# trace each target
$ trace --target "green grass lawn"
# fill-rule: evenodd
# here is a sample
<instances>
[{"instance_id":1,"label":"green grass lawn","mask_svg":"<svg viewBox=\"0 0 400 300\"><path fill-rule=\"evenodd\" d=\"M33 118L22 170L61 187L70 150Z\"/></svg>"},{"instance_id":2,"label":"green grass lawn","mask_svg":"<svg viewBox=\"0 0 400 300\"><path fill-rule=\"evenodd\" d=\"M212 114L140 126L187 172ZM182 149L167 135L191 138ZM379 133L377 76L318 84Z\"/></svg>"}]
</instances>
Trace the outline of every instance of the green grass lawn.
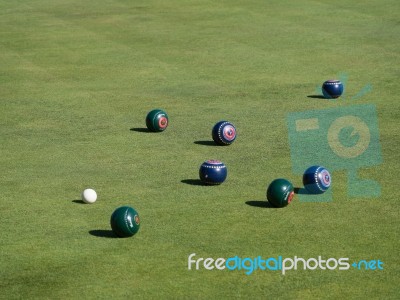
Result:
<instances>
[{"instance_id":1,"label":"green grass lawn","mask_svg":"<svg viewBox=\"0 0 400 300\"><path fill-rule=\"evenodd\" d=\"M0 0L0 232L0 299L62 298L187 298L350 299L398 299L400 269L398 192L400 107L397 95L400 57L400 3L395 0L346 1L308 0L287 1L235 0L224 1L100 0L96 1L58 0L10 1ZM275 209L247 205L266 200L265 192L269 182L278 177L288 178L297 187L302 186L301 176L292 172L286 117L288 113L365 103L376 104L383 164L360 170L361 176L379 181L382 191L380 198L348 198L346 171L333 171L333 202L299 202L298 195L287 208ZM253 257L348 257L352 260L378 259L384 262L384 270L292 270L283 275L279 272L257 270L247 276L244 271L188 270L188 256L192 253L204 258ZM111 238L109 220L112 212L120 205L129 205L138 210L142 221L139 233L130 239ZM350 101L348 97L334 101L308 98L323 81L342 73L348 74L345 96L352 96L368 83L374 87L370 93ZM206 159L220 159L228 166L228 179L223 185L211 187L187 184L198 177L198 168ZM238 139L229 147L209 146L212 126L223 118L235 123ZM166 110L170 118L170 126L162 133L144 133L146 113L155 107ZM93 187L98 192L98 201L91 206L76 201L85 187Z\"/></svg>"}]
</instances>

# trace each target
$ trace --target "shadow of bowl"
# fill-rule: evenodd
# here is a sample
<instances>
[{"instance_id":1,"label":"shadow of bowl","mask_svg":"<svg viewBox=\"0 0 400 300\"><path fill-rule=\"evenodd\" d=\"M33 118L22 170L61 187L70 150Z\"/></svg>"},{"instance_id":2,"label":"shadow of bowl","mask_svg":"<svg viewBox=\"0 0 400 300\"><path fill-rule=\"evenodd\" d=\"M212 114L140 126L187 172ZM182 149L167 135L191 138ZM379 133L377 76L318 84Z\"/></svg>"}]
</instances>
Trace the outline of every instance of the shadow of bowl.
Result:
<instances>
[{"instance_id":1,"label":"shadow of bowl","mask_svg":"<svg viewBox=\"0 0 400 300\"><path fill-rule=\"evenodd\" d=\"M270 204L267 200L262 201L258 200L249 200L251 201L246 201L245 203L250 206L254 207L263 208L276 208Z\"/></svg>"},{"instance_id":2,"label":"shadow of bowl","mask_svg":"<svg viewBox=\"0 0 400 300\"><path fill-rule=\"evenodd\" d=\"M112 230L91 230L90 229L89 234L96 237L107 238L117 238L117 237Z\"/></svg>"},{"instance_id":3,"label":"shadow of bowl","mask_svg":"<svg viewBox=\"0 0 400 300\"><path fill-rule=\"evenodd\" d=\"M141 128L130 128L130 131L138 132L143 133L151 133L153 132L148 129L149 128L144 128L145 127Z\"/></svg>"},{"instance_id":4,"label":"shadow of bowl","mask_svg":"<svg viewBox=\"0 0 400 300\"><path fill-rule=\"evenodd\" d=\"M308 195L311 193L309 192L304 188L296 187L294 189L294 193L297 194L304 195Z\"/></svg>"},{"instance_id":5,"label":"shadow of bowl","mask_svg":"<svg viewBox=\"0 0 400 300\"><path fill-rule=\"evenodd\" d=\"M72 200L73 203L80 204L86 204L83 200L79 199L75 199L77 200Z\"/></svg>"},{"instance_id":6,"label":"shadow of bowl","mask_svg":"<svg viewBox=\"0 0 400 300\"><path fill-rule=\"evenodd\" d=\"M206 140L203 140L199 141L195 141L194 143L198 145L209 146L218 146L214 141Z\"/></svg>"},{"instance_id":7,"label":"shadow of bowl","mask_svg":"<svg viewBox=\"0 0 400 300\"><path fill-rule=\"evenodd\" d=\"M308 95L307 97L309 98L320 99L327 99L322 95Z\"/></svg>"},{"instance_id":8,"label":"shadow of bowl","mask_svg":"<svg viewBox=\"0 0 400 300\"><path fill-rule=\"evenodd\" d=\"M198 186L206 186L206 184L205 184L199 179L183 179L185 180L181 180L181 182L189 185Z\"/></svg>"}]
</instances>

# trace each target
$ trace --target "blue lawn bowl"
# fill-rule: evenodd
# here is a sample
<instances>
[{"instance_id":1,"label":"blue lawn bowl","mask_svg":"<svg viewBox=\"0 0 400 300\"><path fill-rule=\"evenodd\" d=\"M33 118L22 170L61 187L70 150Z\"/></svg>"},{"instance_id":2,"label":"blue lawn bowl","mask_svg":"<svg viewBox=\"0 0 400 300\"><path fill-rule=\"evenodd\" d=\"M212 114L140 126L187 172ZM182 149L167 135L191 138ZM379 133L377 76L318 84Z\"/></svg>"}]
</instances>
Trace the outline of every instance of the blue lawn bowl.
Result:
<instances>
[{"instance_id":1,"label":"blue lawn bowl","mask_svg":"<svg viewBox=\"0 0 400 300\"><path fill-rule=\"evenodd\" d=\"M340 80L336 80L332 79L334 80L328 80L323 83L322 88L322 92L325 98L330 99L334 99L339 98L342 94L344 90L344 88L342 83Z\"/></svg>"},{"instance_id":2,"label":"blue lawn bowl","mask_svg":"<svg viewBox=\"0 0 400 300\"><path fill-rule=\"evenodd\" d=\"M199 173L200 180L205 184L208 185L218 185L224 182L227 177L227 169L225 165L225 164L218 160L210 160L206 161L200 166Z\"/></svg>"},{"instance_id":3,"label":"blue lawn bowl","mask_svg":"<svg viewBox=\"0 0 400 300\"><path fill-rule=\"evenodd\" d=\"M212 130L212 137L215 143L218 145L224 146L232 144L235 141L236 137L236 130L235 126L231 123L227 121L219 121L219 122L215 124Z\"/></svg>"},{"instance_id":4,"label":"blue lawn bowl","mask_svg":"<svg viewBox=\"0 0 400 300\"><path fill-rule=\"evenodd\" d=\"M321 194L327 191L329 188L331 184L331 176L328 170L324 167L315 165L310 167L304 172L303 177L303 183L306 190L311 194Z\"/></svg>"}]
</instances>

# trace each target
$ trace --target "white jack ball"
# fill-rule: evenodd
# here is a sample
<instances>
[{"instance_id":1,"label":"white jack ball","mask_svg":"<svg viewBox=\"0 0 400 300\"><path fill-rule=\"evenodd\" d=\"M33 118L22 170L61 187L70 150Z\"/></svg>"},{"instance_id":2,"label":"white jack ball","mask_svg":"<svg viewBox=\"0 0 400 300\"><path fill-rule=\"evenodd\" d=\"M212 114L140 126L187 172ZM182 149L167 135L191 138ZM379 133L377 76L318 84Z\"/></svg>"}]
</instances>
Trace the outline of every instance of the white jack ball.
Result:
<instances>
[{"instance_id":1,"label":"white jack ball","mask_svg":"<svg viewBox=\"0 0 400 300\"><path fill-rule=\"evenodd\" d=\"M84 201L86 203L90 204L94 203L97 199L97 193L92 189L85 189L82 193L82 201Z\"/></svg>"}]
</instances>

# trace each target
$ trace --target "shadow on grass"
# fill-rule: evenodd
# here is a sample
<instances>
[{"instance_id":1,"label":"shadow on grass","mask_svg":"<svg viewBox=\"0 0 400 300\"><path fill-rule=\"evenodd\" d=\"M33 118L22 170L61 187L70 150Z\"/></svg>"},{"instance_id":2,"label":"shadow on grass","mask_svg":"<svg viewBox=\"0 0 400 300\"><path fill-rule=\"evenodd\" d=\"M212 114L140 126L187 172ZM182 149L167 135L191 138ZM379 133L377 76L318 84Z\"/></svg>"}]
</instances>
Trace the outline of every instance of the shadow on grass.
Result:
<instances>
[{"instance_id":1,"label":"shadow on grass","mask_svg":"<svg viewBox=\"0 0 400 300\"><path fill-rule=\"evenodd\" d=\"M209 146L218 146L214 141L206 140L208 141L201 140L203 141L195 141L194 143L198 145Z\"/></svg>"},{"instance_id":2,"label":"shadow on grass","mask_svg":"<svg viewBox=\"0 0 400 300\"><path fill-rule=\"evenodd\" d=\"M296 194L305 195L309 195L310 193L304 188L295 187L294 189L294 193Z\"/></svg>"},{"instance_id":3,"label":"shadow on grass","mask_svg":"<svg viewBox=\"0 0 400 300\"><path fill-rule=\"evenodd\" d=\"M75 200L72 200L73 203L81 204L85 204L85 202L83 200L79 199Z\"/></svg>"},{"instance_id":4,"label":"shadow on grass","mask_svg":"<svg viewBox=\"0 0 400 300\"><path fill-rule=\"evenodd\" d=\"M90 229L89 234L96 237L109 238L117 238L117 237L112 230L91 230Z\"/></svg>"},{"instance_id":5,"label":"shadow on grass","mask_svg":"<svg viewBox=\"0 0 400 300\"><path fill-rule=\"evenodd\" d=\"M262 201L258 200L249 200L251 201L246 201L245 203L250 206L262 208L275 208L266 200Z\"/></svg>"},{"instance_id":6,"label":"shadow on grass","mask_svg":"<svg viewBox=\"0 0 400 300\"><path fill-rule=\"evenodd\" d=\"M307 97L309 98L320 99L327 99L322 95L308 95Z\"/></svg>"},{"instance_id":7,"label":"shadow on grass","mask_svg":"<svg viewBox=\"0 0 400 300\"><path fill-rule=\"evenodd\" d=\"M205 184L199 179L183 179L185 180L181 180L181 182L189 185L200 186L206 186L206 184Z\"/></svg>"},{"instance_id":8,"label":"shadow on grass","mask_svg":"<svg viewBox=\"0 0 400 300\"><path fill-rule=\"evenodd\" d=\"M141 128L130 128L130 131L132 131L144 133L151 133L153 132L148 129L149 128L144 128L145 127Z\"/></svg>"}]
</instances>

